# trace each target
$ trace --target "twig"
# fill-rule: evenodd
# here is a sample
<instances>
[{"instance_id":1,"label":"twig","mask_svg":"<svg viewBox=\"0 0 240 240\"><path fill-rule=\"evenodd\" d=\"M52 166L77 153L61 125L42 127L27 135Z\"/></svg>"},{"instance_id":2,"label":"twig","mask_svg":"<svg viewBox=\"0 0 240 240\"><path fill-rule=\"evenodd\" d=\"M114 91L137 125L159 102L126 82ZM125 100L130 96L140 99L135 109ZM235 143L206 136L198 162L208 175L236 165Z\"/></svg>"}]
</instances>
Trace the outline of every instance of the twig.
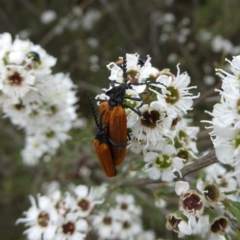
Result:
<instances>
[{"instance_id":1,"label":"twig","mask_svg":"<svg viewBox=\"0 0 240 240\"><path fill-rule=\"evenodd\" d=\"M189 174L197 171L215 163L216 163L220 162L218 161L214 150L213 150L203 157L191 164L186 166L181 170L182 178L179 177L174 180L176 181L182 179ZM136 180L130 180L124 181L121 183L120 183L119 187L133 187L145 185L156 184L162 183L160 184L167 184L161 180L142 179L138 179Z\"/></svg>"},{"instance_id":2,"label":"twig","mask_svg":"<svg viewBox=\"0 0 240 240\"><path fill-rule=\"evenodd\" d=\"M99 94L103 91L102 90L101 88L94 85L86 82L84 81L79 80L78 79L77 84L80 89L84 89L95 93L98 94Z\"/></svg>"},{"instance_id":3,"label":"twig","mask_svg":"<svg viewBox=\"0 0 240 240\"><path fill-rule=\"evenodd\" d=\"M33 4L29 1L27 0L19 0L19 2L20 2L35 16L39 16L41 15L41 11Z\"/></svg>"},{"instance_id":4,"label":"twig","mask_svg":"<svg viewBox=\"0 0 240 240\"><path fill-rule=\"evenodd\" d=\"M222 83L220 80L217 84L204 93L197 99L194 101L193 106L194 107L199 104L203 101L208 97L215 93L215 89L217 88L221 88L220 87Z\"/></svg>"},{"instance_id":5,"label":"twig","mask_svg":"<svg viewBox=\"0 0 240 240\"><path fill-rule=\"evenodd\" d=\"M56 26L55 26L40 40L39 45L40 45L44 47L55 35L55 30ZM78 5L82 10L92 3L95 0L86 0L84 1ZM68 20L69 23L75 16L75 14L73 10L71 11L65 16L63 17Z\"/></svg>"},{"instance_id":6,"label":"twig","mask_svg":"<svg viewBox=\"0 0 240 240\"><path fill-rule=\"evenodd\" d=\"M215 151L213 150L203 157L191 164L186 166L181 170L182 176L183 178L187 175L191 173L195 172L208 166L219 162L215 154Z\"/></svg>"}]
</instances>

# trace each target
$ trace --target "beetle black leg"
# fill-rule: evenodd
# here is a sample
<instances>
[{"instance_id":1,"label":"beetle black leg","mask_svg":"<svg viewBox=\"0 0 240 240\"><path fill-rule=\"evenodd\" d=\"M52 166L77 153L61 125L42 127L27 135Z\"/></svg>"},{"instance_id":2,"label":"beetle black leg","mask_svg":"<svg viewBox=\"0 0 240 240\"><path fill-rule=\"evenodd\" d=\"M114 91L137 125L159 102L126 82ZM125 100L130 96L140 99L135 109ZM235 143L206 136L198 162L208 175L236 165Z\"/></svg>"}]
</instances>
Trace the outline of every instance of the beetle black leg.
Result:
<instances>
[{"instance_id":1,"label":"beetle black leg","mask_svg":"<svg viewBox=\"0 0 240 240\"><path fill-rule=\"evenodd\" d=\"M129 140L131 140L130 131L129 127L128 129L127 134Z\"/></svg>"},{"instance_id":2,"label":"beetle black leg","mask_svg":"<svg viewBox=\"0 0 240 240\"><path fill-rule=\"evenodd\" d=\"M137 109L131 107L127 105L123 104L124 109L125 108L129 108L130 109L137 114L137 115L142 116L142 115L141 111L137 108Z\"/></svg>"},{"instance_id":3,"label":"beetle black leg","mask_svg":"<svg viewBox=\"0 0 240 240\"><path fill-rule=\"evenodd\" d=\"M127 141L121 144L118 144L113 141L108 137L108 140L112 145L121 150L125 148L127 145Z\"/></svg>"},{"instance_id":4,"label":"beetle black leg","mask_svg":"<svg viewBox=\"0 0 240 240\"><path fill-rule=\"evenodd\" d=\"M123 98L128 99L129 99L133 101L142 101L142 98L139 98L127 97L126 96Z\"/></svg>"}]
</instances>

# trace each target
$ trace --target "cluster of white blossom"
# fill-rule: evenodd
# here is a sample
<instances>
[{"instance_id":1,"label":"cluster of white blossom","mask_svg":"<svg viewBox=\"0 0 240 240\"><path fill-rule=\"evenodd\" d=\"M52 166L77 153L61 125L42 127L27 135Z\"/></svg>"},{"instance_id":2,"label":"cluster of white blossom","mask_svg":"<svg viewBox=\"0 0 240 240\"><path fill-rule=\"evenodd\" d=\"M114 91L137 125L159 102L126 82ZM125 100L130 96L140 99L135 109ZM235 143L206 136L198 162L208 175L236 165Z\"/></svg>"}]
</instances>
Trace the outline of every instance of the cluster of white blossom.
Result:
<instances>
[{"instance_id":1,"label":"cluster of white blossom","mask_svg":"<svg viewBox=\"0 0 240 240\"><path fill-rule=\"evenodd\" d=\"M190 188L189 182L180 181L176 182L175 191L180 196L179 203L180 207L180 211L173 213L167 214L167 223L166 225L167 229L177 232L179 237L182 237L186 235L198 235L205 239L208 235L209 239L215 239L224 240L226 235L231 235L235 236L236 232L232 230L233 224L236 219L233 214L236 209L234 206L234 202L231 202L223 192L222 193L221 185L213 181L203 181L199 179L196 184L197 190L194 188ZM213 174L213 171L210 172Z\"/></svg>"},{"instance_id":2,"label":"cluster of white blossom","mask_svg":"<svg viewBox=\"0 0 240 240\"><path fill-rule=\"evenodd\" d=\"M107 66L109 72L110 88L104 91L110 90L113 86L118 86L121 84L128 84L128 89L126 91L126 97L124 101L125 110L127 114L127 126L130 130L129 148L136 153L143 152L145 165L144 169L152 179L157 179L161 178L165 181L172 181L175 176L173 172L181 170L185 164L187 164L196 156L197 150L195 141L199 128L195 127L189 126L189 120L182 117L191 109L194 98L198 97L193 95L188 91L196 87L189 87L190 81L190 77L185 73L180 74L179 66L176 67L178 71L176 76L167 69L160 71L151 65L149 56L144 60L137 54L125 54L119 59L124 63L110 62ZM109 99L108 95L102 94L96 97L97 100ZM141 114L136 114L137 110Z\"/></svg>"},{"instance_id":3,"label":"cluster of white blossom","mask_svg":"<svg viewBox=\"0 0 240 240\"><path fill-rule=\"evenodd\" d=\"M77 117L75 110L77 100L75 87L69 76L62 73L52 74L51 68L56 64L56 59L46 53L46 51L38 45L35 45L28 40L22 40L17 37L14 41L9 33L4 33L0 35L0 104L5 117L9 117L12 123L24 129L26 136L26 145L22 152L23 159L26 164L31 165L38 163L39 159L45 155L47 161L50 155L54 154L58 147L70 137L66 134L73 126L73 124Z\"/></svg>"},{"instance_id":4,"label":"cluster of white blossom","mask_svg":"<svg viewBox=\"0 0 240 240\"><path fill-rule=\"evenodd\" d=\"M30 196L31 206L28 211L24 212L25 218L18 219L16 223L24 223L27 228L24 232L29 240L79 240L84 239L88 234L97 235L99 239L118 239L122 240L129 239L137 240L141 239L148 240L155 240L155 234L152 230L144 231L142 226L141 217L142 209L138 206L137 206L133 196L129 194L117 194L115 198L115 204L113 205L114 200L108 197L103 205L104 199L101 199L107 190L107 186L104 184L98 187L89 189L85 185L71 186L71 189L74 194L67 192L63 196L59 190L57 190L50 192L54 187L48 184L46 188L48 193L46 196L37 195L37 204L32 196ZM102 204L102 206L105 210L97 210L93 211L95 204Z\"/></svg>"},{"instance_id":5,"label":"cluster of white blossom","mask_svg":"<svg viewBox=\"0 0 240 240\"><path fill-rule=\"evenodd\" d=\"M25 223L27 228L24 233L27 237L28 240L80 240L85 238L90 228L90 220L89 216L91 212L96 204L101 204L103 200L95 200L95 193L93 188L89 189L84 185L80 185L74 188L74 196L67 192L63 197L59 189L48 196L42 196L38 195L37 200L37 204L34 198L30 195L30 200L32 205L27 212L24 212L25 218L18 219L16 223Z\"/></svg>"},{"instance_id":6,"label":"cluster of white blossom","mask_svg":"<svg viewBox=\"0 0 240 240\"><path fill-rule=\"evenodd\" d=\"M153 231L144 231L142 225L141 219L142 209L138 206L137 206L133 196L129 194L119 194L115 196L116 205L110 208L107 212L99 212L98 215L94 216L93 223L93 227L98 234L99 238L104 240L107 239L128 239L137 240L141 239L148 240L155 240L155 235Z\"/></svg>"},{"instance_id":7,"label":"cluster of white blossom","mask_svg":"<svg viewBox=\"0 0 240 240\"><path fill-rule=\"evenodd\" d=\"M210 135L216 152L216 155L219 161L224 164L228 164L234 167L240 164L240 110L240 84L239 80L240 72L240 56L235 56L232 61L227 60L231 65L232 74L225 71L221 69L216 69L217 73L222 79L222 83L221 90L217 90L221 97L220 102L215 105L212 113L208 113L213 117L211 121L205 121L211 124L210 128L214 128Z\"/></svg>"}]
</instances>

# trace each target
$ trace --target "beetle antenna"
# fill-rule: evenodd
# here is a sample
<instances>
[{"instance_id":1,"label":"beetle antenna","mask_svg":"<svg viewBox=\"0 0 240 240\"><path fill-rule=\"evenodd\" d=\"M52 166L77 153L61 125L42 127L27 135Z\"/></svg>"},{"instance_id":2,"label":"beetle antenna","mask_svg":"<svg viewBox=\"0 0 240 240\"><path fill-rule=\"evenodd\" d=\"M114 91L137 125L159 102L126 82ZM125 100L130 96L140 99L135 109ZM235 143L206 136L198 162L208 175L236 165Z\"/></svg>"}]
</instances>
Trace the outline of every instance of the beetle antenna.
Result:
<instances>
[{"instance_id":1,"label":"beetle antenna","mask_svg":"<svg viewBox=\"0 0 240 240\"><path fill-rule=\"evenodd\" d=\"M122 64L123 76L125 82L126 84L128 80L127 75L127 63L126 54L124 50L122 48L118 47L122 54L123 60Z\"/></svg>"},{"instance_id":2,"label":"beetle antenna","mask_svg":"<svg viewBox=\"0 0 240 240\"><path fill-rule=\"evenodd\" d=\"M96 109L94 105L94 103L92 99L89 94L88 92L87 95L90 102L91 107L93 114L95 122L98 128L99 127L101 126L100 123L101 120L99 119Z\"/></svg>"},{"instance_id":3,"label":"beetle antenna","mask_svg":"<svg viewBox=\"0 0 240 240\"><path fill-rule=\"evenodd\" d=\"M123 57L123 62L122 67L123 71L123 75L125 83L127 83L128 79L127 78L127 61L126 54L122 49Z\"/></svg>"}]
</instances>

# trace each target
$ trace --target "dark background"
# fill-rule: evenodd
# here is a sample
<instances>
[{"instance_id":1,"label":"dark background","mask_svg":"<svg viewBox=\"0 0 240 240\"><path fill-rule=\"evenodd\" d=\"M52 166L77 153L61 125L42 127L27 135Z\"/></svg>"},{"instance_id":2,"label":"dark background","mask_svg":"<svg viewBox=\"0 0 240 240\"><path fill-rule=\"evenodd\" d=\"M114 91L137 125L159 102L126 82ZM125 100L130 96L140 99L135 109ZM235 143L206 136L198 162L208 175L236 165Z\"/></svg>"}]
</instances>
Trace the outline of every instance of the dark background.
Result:
<instances>
[{"instance_id":1,"label":"dark background","mask_svg":"<svg viewBox=\"0 0 240 240\"><path fill-rule=\"evenodd\" d=\"M202 97L195 102L194 110L191 114L194 126L200 126L198 146L201 152L212 147L208 134L200 120L210 118L203 110L212 111L213 104L218 100L213 88L219 87L221 82L215 74L215 67L225 68L225 57L232 59L232 52L221 50L216 52L212 43L213 38L218 35L231 42L234 47L240 45L240 17L239 13L240 4L239 0L213 0L209 1L191 0L168 1L154 0L120 0L87 0L83 1L75 0L17 0L13 1L5 0L0 0L0 33L8 32L23 39L29 38L34 44L39 44L51 55L58 59L57 63L53 70L54 73L60 72L69 73L73 81L78 87L79 104L78 115L87 119L87 128L83 130L76 130L71 133L72 137L58 152L49 163L42 162L38 166L30 167L23 165L20 155L20 152L24 145L24 135L23 131L12 125L8 119L2 119L0 123L0 225L0 238L8 240L23 239L22 233L24 229L22 224L14 226L15 221L22 216L22 212L27 210L30 205L27 195L35 195L41 191L42 183L54 180L59 181L64 189L70 182L92 185L104 180L98 168L92 148L92 140L94 136L93 122L86 95L88 91L92 96L101 92L101 88L108 88L108 77L105 65L107 61L116 61L121 54L118 47L120 47L129 53L138 52L141 56L151 55L153 66L160 69L169 68L173 73L177 73L176 64L180 63L181 72L187 71L191 78L191 85L197 85L198 89L195 93L200 92ZM159 217L150 205L140 201L146 212L143 219L146 229L153 228L160 238L177 239L176 235L165 229L165 217L159 212ZM40 15L47 10L52 10L56 12L56 19L48 24L42 24ZM79 168L83 166L87 166L95 173L89 178L80 175ZM203 31L210 33L210 37L205 41L201 40ZM96 15L96 20L88 30L85 26ZM176 211L177 200L171 199L170 203ZM206 84L205 76L211 76L212 83ZM176 19L172 22L167 21L166 16L172 16ZM97 43L94 47L89 42ZM196 239L196 237L189 238L184 239Z\"/></svg>"}]
</instances>

